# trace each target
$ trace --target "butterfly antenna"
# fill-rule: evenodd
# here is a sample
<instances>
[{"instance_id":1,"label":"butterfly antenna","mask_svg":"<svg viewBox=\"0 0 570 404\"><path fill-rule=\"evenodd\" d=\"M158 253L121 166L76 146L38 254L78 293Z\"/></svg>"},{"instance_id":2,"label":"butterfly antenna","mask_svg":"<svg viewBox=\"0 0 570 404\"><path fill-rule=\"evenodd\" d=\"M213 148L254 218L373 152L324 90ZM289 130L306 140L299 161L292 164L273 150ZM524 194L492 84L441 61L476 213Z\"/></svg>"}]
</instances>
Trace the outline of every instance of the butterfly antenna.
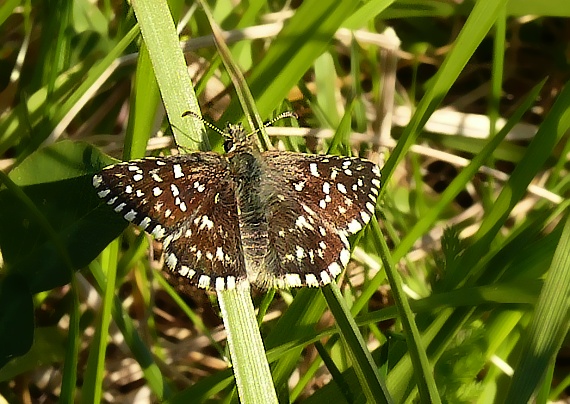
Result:
<instances>
[{"instance_id":1,"label":"butterfly antenna","mask_svg":"<svg viewBox=\"0 0 570 404\"><path fill-rule=\"evenodd\" d=\"M297 120L298 119L298 115L294 112L290 111L286 111L281 113L272 119L268 121L263 124L263 128L266 128L273 125L276 122L282 119L287 118L293 118ZM248 134L248 136L255 134L261 130L261 128L259 128Z\"/></svg>"},{"instance_id":2,"label":"butterfly antenna","mask_svg":"<svg viewBox=\"0 0 570 404\"><path fill-rule=\"evenodd\" d=\"M298 115L294 112L290 111L286 111L281 113L263 125L264 127L268 127L274 124L275 122L285 118L293 118L298 121Z\"/></svg>"},{"instance_id":3,"label":"butterfly antenna","mask_svg":"<svg viewBox=\"0 0 570 404\"><path fill-rule=\"evenodd\" d=\"M182 117L191 116L200 121L206 126L211 129L223 136L227 136L226 135L223 131L213 124L197 114L195 112L191 111L185 111L182 115Z\"/></svg>"}]
</instances>

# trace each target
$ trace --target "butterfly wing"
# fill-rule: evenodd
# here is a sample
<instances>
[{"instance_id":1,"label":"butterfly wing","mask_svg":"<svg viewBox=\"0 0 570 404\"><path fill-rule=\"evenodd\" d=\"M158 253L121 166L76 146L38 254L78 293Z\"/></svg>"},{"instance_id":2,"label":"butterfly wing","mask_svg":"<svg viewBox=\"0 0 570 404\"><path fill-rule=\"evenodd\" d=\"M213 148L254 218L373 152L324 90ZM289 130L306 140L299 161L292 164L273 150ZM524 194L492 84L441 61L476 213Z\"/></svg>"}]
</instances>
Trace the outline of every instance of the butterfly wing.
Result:
<instances>
[{"instance_id":1,"label":"butterfly wing","mask_svg":"<svg viewBox=\"0 0 570 404\"><path fill-rule=\"evenodd\" d=\"M230 288L246 276L240 239L235 190L235 185L229 173L226 160L218 154L208 152L158 158L149 158L122 163L108 167L93 177L93 183L100 197L127 220L136 224L159 240L163 240L165 248L165 262L169 269L188 279L190 284L203 288Z\"/></svg>"},{"instance_id":2,"label":"butterfly wing","mask_svg":"<svg viewBox=\"0 0 570 404\"><path fill-rule=\"evenodd\" d=\"M261 287L274 287L321 286L331 282L345 267L350 257L348 236L360 230L373 216L380 185L380 170L374 163L356 158L277 152L264 152L262 156L266 171L261 189L263 199L267 201L268 243L267 271L260 273L255 283Z\"/></svg>"}]
</instances>

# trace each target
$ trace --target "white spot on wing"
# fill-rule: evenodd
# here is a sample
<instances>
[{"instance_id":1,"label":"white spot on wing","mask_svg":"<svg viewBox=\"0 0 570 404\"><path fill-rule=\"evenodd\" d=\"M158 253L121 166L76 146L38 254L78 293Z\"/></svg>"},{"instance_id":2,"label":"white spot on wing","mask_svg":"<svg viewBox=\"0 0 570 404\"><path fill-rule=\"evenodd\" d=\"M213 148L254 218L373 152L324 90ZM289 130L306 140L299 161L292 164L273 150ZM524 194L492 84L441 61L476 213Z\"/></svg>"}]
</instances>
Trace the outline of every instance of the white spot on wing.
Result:
<instances>
[{"instance_id":1,"label":"white spot on wing","mask_svg":"<svg viewBox=\"0 0 570 404\"><path fill-rule=\"evenodd\" d=\"M163 227L159 225L158 225L152 230L151 235L152 235L158 240L165 236L165 231Z\"/></svg>"},{"instance_id":2,"label":"white spot on wing","mask_svg":"<svg viewBox=\"0 0 570 404\"><path fill-rule=\"evenodd\" d=\"M302 286L302 283L299 274L287 274L285 275L285 279L284 281L287 286L292 287L298 287Z\"/></svg>"},{"instance_id":3,"label":"white spot on wing","mask_svg":"<svg viewBox=\"0 0 570 404\"><path fill-rule=\"evenodd\" d=\"M304 211L305 210L310 216L314 216L316 215L315 212L306 205L302 203L301 204L301 205Z\"/></svg>"},{"instance_id":4,"label":"white spot on wing","mask_svg":"<svg viewBox=\"0 0 570 404\"><path fill-rule=\"evenodd\" d=\"M102 181L102 176L100 175L94 175L92 179L92 185L96 188L97 188L101 185Z\"/></svg>"},{"instance_id":5,"label":"white spot on wing","mask_svg":"<svg viewBox=\"0 0 570 404\"><path fill-rule=\"evenodd\" d=\"M345 249L344 249L342 250L341 250L339 259L340 259L342 266L345 267L348 263L350 259L350 254L349 250ZM332 274L332 271L331 272Z\"/></svg>"},{"instance_id":6,"label":"white spot on wing","mask_svg":"<svg viewBox=\"0 0 570 404\"><path fill-rule=\"evenodd\" d=\"M216 252L216 259L220 260L218 261L223 261L224 255L224 253L222 247L217 247Z\"/></svg>"},{"instance_id":7,"label":"white spot on wing","mask_svg":"<svg viewBox=\"0 0 570 404\"><path fill-rule=\"evenodd\" d=\"M110 192L110 190L108 189L106 190L105 190L98 192L98 196L101 198L105 198Z\"/></svg>"},{"instance_id":8,"label":"white spot on wing","mask_svg":"<svg viewBox=\"0 0 570 404\"><path fill-rule=\"evenodd\" d=\"M331 283L332 280L330 276L327 271L322 271L320 275L321 275L321 279L324 285L325 284Z\"/></svg>"},{"instance_id":9,"label":"white spot on wing","mask_svg":"<svg viewBox=\"0 0 570 404\"><path fill-rule=\"evenodd\" d=\"M183 177L184 177L184 175L182 171L181 165L179 164L174 164L173 168L174 174L174 178L177 179Z\"/></svg>"},{"instance_id":10,"label":"white spot on wing","mask_svg":"<svg viewBox=\"0 0 570 404\"><path fill-rule=\"evenodd\" d=\"M135 211L131 209L128 213L124 215L124 218L129 221L133 221L134 220L136 216L136 212Z\"/></svg>"},{"instance_id":11,"label":"white spot on wing","mask_svg":"<svg viewBox=\"0 0 570 404\"><path fill-rule=\"evenodd\" d=\"M178 260L174 253L170 253L167 258L166 261L167 266L172 270L174 270L176 267Z\"/></svg>"},{"instance_id":12,"label":"white spot on wing","mask_svg":"<svg viewBox=\"0 0 570 404\"><path fill-rule=\"evenodd\" d=\"M146 229L151 222L151 219L149 217L145 217L139 224L139 225L143 230Z\"/></svg>"},{"instance_id":13,"label":"white spot on wing","mask_svg":"<svg viewBox=\"0 0 570 404\"><path fill-rule=\"evenodd\" d=\"M311 174L316 177L320 177L319 173L317 169L317 164L315 163L311 163L309 164L310 172Z\"/></svg>"},{"instance_id":14,"label":"white spot on wing","mask_svg":"<svg viewBox=\"0 0 570 404\"><path fill-rule=\"evenodd\" d=\"M343 183L338 183L337 186L337 188L341 193L346 194L347 192L346 188Z\"/></svg>"},{"instance_id":15,"label":"white spot on wing","mask_svg":"<svg viewBox=\"0 0 570 404\"><path fill-rule=\"evenodd\" d=\"M297 227L302 228L306 228L310 230L314 230L314 227L308 222L304 216L299 216L296 221L295 224Z\"/></svg>"},{"instance_id":16,"label":"white spot on wing","mask_svg":"<svg viewBox=\"0 0 570 404\"><path fill-rule=\"evenodd\" d=\"M198 287L201 288L205 289L209 287L210 285L210 277L206 275L201 275L198 282Z\"/></svg>"},{"instance_id":17,"label":"white spot on wing","mask_svg":"<svg viewBox=\"0 0 570 404\"><path fill-rule=\"evenodd\" d=\"M314 287L318 287L319 285L319 283L315 275L313 274L306 274L305 278L307 286Z\"/></svg>"},{"instance_id":18,"label":"white spot on wing","mask_svg":"<svg viewBox=\"0 0 570 404\"><path fill-rule=\"evenodd\" d=\"M143 175L137 173L137 174L134 175L133 178L134 181L141 181L143 179Z\"/></svg>"},{"instance_id":19,"label":"white spot on wing","mask_svg":"<svg viewBox=\"0 0 570 404\"><path fill-rule=\"evenodd\" d=\"M213 228L214 224L209 218L209 217L205 215L201 217L201 223L199 227L200 230L202 230L207 227L209 231L210 230ZM196 224L196 221L195 222Z\"/></svg>"},{"instance_id":20,"label":"white spot on wing","mask_svg":"<svg viewBox=\"0 0 570 404\"><path fill-rule=\"evenodd\" d=\"M333 276L334 277L338 276L342 271L342 269L338 263L336 262L331 263L328 268L329 271Z\"/></svg>"},{"instance_id":21,"label":"white spot on wing","mask_svg":"<svg viewBox=\"0 0 570 404\"><path fill-rule=\"evenodd\" d=\"M173 235L169 235L164 239L163 244L163 249L166 249L170 243L171 243L173 239Z\"/></svg>"},{"instance_id":22,"label":"white spot on wing","mask_svg":"<svg viewBox=\"0 0 570 404\"><path fill-rule=\"evenodd\" d=\"M193 185L194 188L199 192L204 192L205 188L205 185L200 183L197 181L195 181Z\"/></svg>"},{"instance_id":23,"label":"white spot on wing","mask_svg":"<svg viewBox=\"0 0 570 404\"><path fill-rule=\"evenodd\" d=\"M350 234L353 234L357 232L362 229L362 224L356 219L354 219L348 224L347 229Z\"/></svg>"}]
</instances>

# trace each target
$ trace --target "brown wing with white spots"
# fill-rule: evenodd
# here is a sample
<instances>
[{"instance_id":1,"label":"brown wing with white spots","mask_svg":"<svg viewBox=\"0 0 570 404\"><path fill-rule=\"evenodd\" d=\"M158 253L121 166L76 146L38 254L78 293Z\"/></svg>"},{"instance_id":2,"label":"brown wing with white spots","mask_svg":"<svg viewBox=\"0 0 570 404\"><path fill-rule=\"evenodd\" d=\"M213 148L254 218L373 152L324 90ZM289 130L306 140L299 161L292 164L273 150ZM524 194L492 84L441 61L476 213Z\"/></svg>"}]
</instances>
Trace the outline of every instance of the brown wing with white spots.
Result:
<instances>
[{"instance_id":1,"label":"brown wing with white spots","mask_svg":"<svg viewBox=\"0 0 570 404\"><path fill-rule=\"evenodd\" d=\"M355 158L276 152L267 152L262 154L266 169L270 174L266 175L262 188L262 199L267 201L268 210L267 214L269 245L267 273L261 273L256 283L270 287L321 286L332 281L346 265L350 256L347 236L360 230L373 216L380 185L380 171L376 165L366 160ZM278 179L278 183L271 179Z\"/></svg>"},{"instance_id":2,"label":"brown wing with white spots","mask_svg":"<svg viewBox=\"0 0 570 404\"><path fill-rule=\"evenodd\" d=\"M189 283L202 288L230 288L238 281L246 277L241 246L234 187L225 159L216 153L193 153L165 158L149 158L122 163L106 168L93 177L93 183L100 197L125 218L164 242L166 266L174 272L189 279Z\"/></svg>"}]
</instances>

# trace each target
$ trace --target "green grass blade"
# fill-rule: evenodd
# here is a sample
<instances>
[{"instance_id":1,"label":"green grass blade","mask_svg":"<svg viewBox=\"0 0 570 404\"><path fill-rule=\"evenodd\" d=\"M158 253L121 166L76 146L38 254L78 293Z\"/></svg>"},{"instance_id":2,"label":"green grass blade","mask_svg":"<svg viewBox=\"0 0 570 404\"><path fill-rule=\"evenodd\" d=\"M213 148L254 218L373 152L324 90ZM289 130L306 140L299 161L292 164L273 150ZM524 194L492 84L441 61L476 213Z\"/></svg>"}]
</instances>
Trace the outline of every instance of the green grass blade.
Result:
<instances>
[{"instance_id":1,"label":"green grass blade","mask_svg":"<svg viewBox=\"0 0 570 404\"><path fill-rule=\"evenodd\" d=\"M337 285L334 283L328 287L323 289L323 293L334 316L341 336L349 349L349 353L352 360L352 365L355 370L368 403L393 403L385 384L378 371L378 368L374 361L358 328L347 307L343 297Z\"/></svg>"},{"instance_id":2,"label":"green grass blade","mask_svg":"<svg viewBox=\"0 0 570 404\"><path fill-rule=\"evenodd\" d=\"M381 256L388 279L392 290L395 302L399 312L403 330L407 342L407 346L420 396L421 402L441 403L429 361L422 341L422 337L415 322L414 316L402 287L402 280L396 269L388 247L379 226L377 221L373 221L371 227L377 244L382 250Z\"/></svg>"},{"instance_id":3,"label":"green grass blade","mask_svg":"<svg viewBox=\"0 0 570 404\"><path fill-rule=\"evenodd\" d=\"M484 219L475 237L476 242L468 249L458 262L455 268L460 268L470 262L478 262L488 249L491 242L504 224L513 208L525 194L529 184L542 167L551 154L555 146L558 142L570 128L570 86L566 86L562 90L551 109L529 146L523 158L513 172L503 190ZM451 272L449 277L446 281L451 285L457 285L463 277L459 269L455 272ZM470 274L477 277L481 274Z\"/></svg>"},{"instance_id":4,"label":"green grass blade","mask_svg":"<svg viewBox=\"0 0 570 404\"><path fill-rule=\"evenodd\" d=\"M205 149L209 148L203 123L196 119L190 119L182 117L182 113L189 110L200 115L199 105L189 76L185 60L179 44L179 40L168 5L164 0L143 0L132 3L138 20L145 43L147 47L163 102L178 145L183 148L193 150L200 148Z\"/></svg>"},{"instance_id":5,"label":"green grass blade","mask_svg":"<svg viewBox=\"0 0 570 404\"><path fill-rule=\"evenodd\" d=\"M124 337L126 343L136 360L140 365L149 387L153 393L161 400L169 397L171 393L169 388L163 379L160 370L154 360L151 352L137 331L138 327L134 323L129 314L123 310L122 303L116 295L113 302L112 313L114 321ZM103 290L107 281L105 275L97 262L93 261L90 266L91 272L95 280L99 290Z\"/></svg>"},{"instance_id":6,"label":"green grass blade","mask_svg":"<svg viewBox=\"0 0 570 404\"><path fill-rule=\"evenodd\" d=\"M104 285L104 294L101 309L99 313L99 323L95 329L95 335L89 351L89 355L87 363L82 391L82 402L86 403L97 402L101 402L102 398L103 378L105 371L105 356L107 345L109 324L110 324L112 306L115 295L116 277L119 248L119 240L116 239L104 250L102 258L102 265L106 270L106 281Z\"/></svg>"},{"instance_id":7,"label":"green grass blade","mask_svg":"<svg viewBox=\"0 0 570 404\"><path fill-rule=\"evenodd\" d=\"M415 140L428 119L453 84L476 49L492 27L497 17L497 13L507 1L483 0L476 3L458 37L452 50L441 65L433 79L433 84L419 103L415 112L392 153L382 170L384 181L388 182L392 176L395 168L403 158L409 148ZM387 188L383 187L380 192L380 200Z\"/></svg>"},{"instance_id":8,"label":"green grass blade","mask_svg":"<svg viewBox=\"0 0 570 404\"><path fill-rule=\"evenodd\" d=\"M525 340L521 349L521 359L517 367L505 402L531 402L531 397L539 388L549 366L554 361L559 350L566 337L570 323L570 216L567 216L563 232L561 236L543 287L536 306L532 321L527 331Z\"/></svg>"},{"instance_id":9,"label":"green grass blade","mask_svg":"<svg viewBox=\"0 0 570 404\"><path fill-rule=\"evenodd\" d=\"M443 211L464 188L470 179L474 177L482 165L486 163L492 156L493 152L501 143L513 127L523 116L530 108L535 101L541 90L545 82L543 81L536 86L532 90L499 133L490 139L481 151L472 159L470 164L464 168L442 194L438 202L420 219L409 233L399 243L394 254L398 259L404 256L411 248L414 242L418 239L432 226Z\"/></svg>"},{"instance_id":10,"label":"green grass blade","mask_svg":"<svg viewBox=\"0 0 570 404\"><path fill-rule=\"evenodd\" d=\"M160 98L158 87L150 59L148 54L147 47L143 44L140 50L137 65L134 87L134 92L131 98L131 106L125 139L123 153L123 158L126 160L145 157L148 140L152 133Z\"/></svg>"},{"instance_id":11,"label":"green grass blade","mask_svg":"<svg viewBox=\"0 0 570 404\"><path fill-rule=\"evenodd\" d=\"M230 350L233 370L241 403L278 403L277 397L273 383L263 344L256 319L250 291L249 283L243 282L231 290L218 291L218 300L227 333L228 345Z\"/></svg>"},{"instance_id":12,"label":"green grass blade","mask_svg":"<svg viewBox=\"0 0 570 404\"><path fill-rule=\"evenodd\" d=\"M312 65L314 60L325 50L338 28L357 6L357 2L347 1L339 2L330 0L304 2L296 11L293 17L285 23L284 27L275 39L259 64L254 67L249 78L250 88L261 116L266 118L270 114L286 95ZM224 118L240 116L239 106L234 101L225 113Z\"/></svg>"}]
</instances>

